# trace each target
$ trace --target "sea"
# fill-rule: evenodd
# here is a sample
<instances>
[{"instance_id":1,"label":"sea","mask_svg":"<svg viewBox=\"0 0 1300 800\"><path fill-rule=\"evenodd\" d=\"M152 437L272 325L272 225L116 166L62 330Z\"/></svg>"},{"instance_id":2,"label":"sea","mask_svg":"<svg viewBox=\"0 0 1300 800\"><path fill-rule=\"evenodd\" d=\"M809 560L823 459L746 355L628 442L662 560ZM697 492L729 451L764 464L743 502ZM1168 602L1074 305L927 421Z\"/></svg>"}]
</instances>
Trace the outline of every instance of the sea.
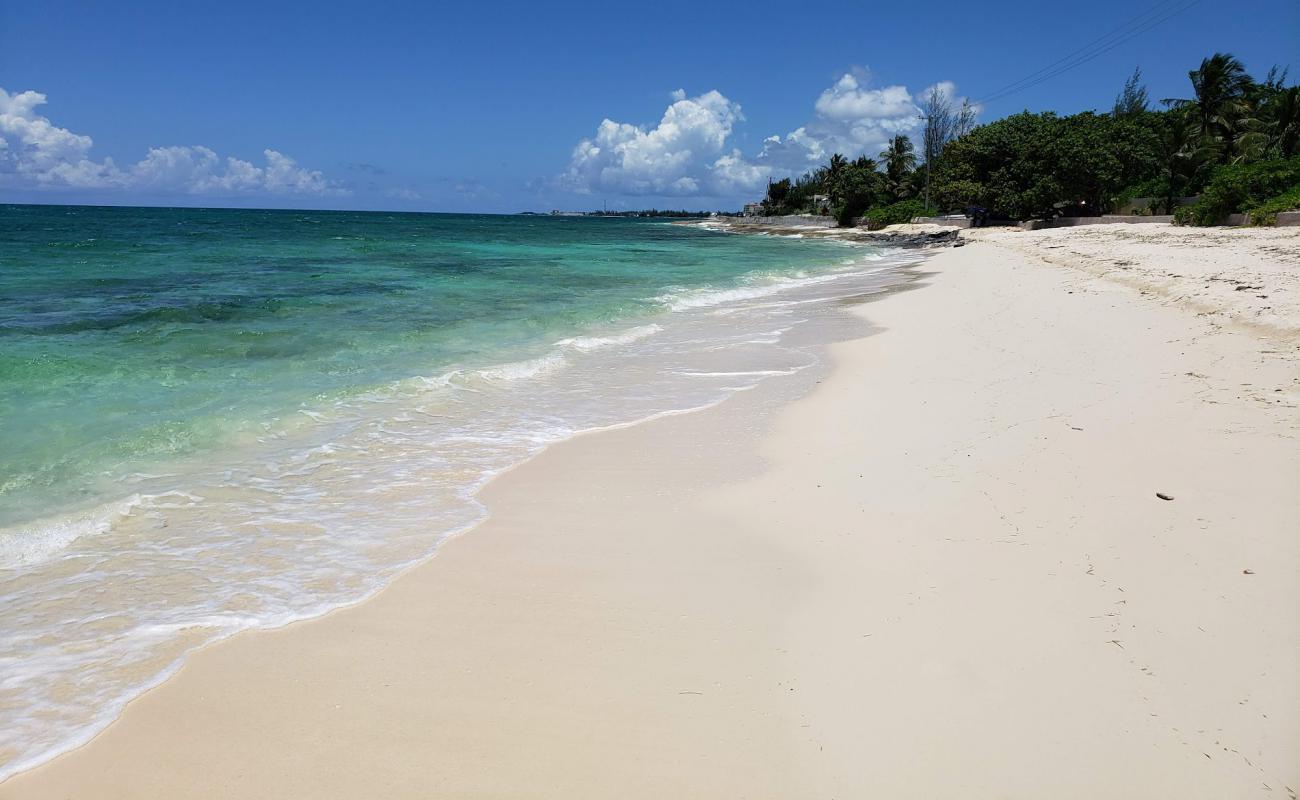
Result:
<instances>
[{"instance_id":1,"label":"sea","mask_svg":"<svg viewBox=\"0 0 1300 800\"><path fill-rule=\"evenodd\" d=\"M0 205L0 780L83 743L119 715L126 703L176 670L188 652L243 630L281 626L363 600L404 568L430 556L446 538L470 530L489 513L475 496L492 477L575 435L715 405L770 378L806 371L823 357L813 338L795 334L810 321L843 311L844 301L890 287L919 256L813 237L749 235L655 219L353 212Z\"/></svg>"}]
</instances>

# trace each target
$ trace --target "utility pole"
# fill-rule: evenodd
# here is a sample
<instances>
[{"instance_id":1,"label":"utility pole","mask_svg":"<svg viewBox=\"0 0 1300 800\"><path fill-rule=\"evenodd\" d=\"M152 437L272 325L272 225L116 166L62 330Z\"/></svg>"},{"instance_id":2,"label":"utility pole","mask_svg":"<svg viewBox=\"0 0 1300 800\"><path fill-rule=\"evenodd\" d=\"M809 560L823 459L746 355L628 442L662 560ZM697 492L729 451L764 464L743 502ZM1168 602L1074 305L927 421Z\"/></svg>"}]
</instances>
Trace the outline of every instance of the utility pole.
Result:
<instances>
[{"instance_id":1,"label":"utility pole","mask_svg":"<svg viewBox=\"0 0 1300 800\"><path fill-rule=\"evenodd\" d=\"M924 113L918 116L925 124L925 128L923 128L923 146L925 150L926 166L925 197L925 213L930 215L930 188L931 154L932 148L931 138L931 133L929 129L930 117Z\"/></svg>"}]
</instances>

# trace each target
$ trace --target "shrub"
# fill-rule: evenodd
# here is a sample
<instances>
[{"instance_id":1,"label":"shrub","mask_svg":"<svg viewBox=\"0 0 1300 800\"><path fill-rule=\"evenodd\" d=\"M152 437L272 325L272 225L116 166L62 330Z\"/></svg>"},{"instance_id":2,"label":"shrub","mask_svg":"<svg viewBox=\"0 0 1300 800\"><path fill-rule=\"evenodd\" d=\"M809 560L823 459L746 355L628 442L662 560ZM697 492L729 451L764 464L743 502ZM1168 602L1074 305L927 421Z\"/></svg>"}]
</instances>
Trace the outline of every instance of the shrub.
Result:
<instances>
[{"instance_id":1,"label":"shrub","mask_svg":"<svg viewBox=\"0 0 1300 800\"><path fill-rule=\"evenodd\" d=\"M1251 225L1274 225L1277 221L1277 214L1281 212L1300 209L1300 184L1287 191L1252 208L1247 211Z\"/></svg>"},{"instance_id":2,"label":"shrub","mask_svg":"<svg viewBox=\"0 0 1300 800\"><path fill-rule=\"evenodd\" d=\"M1300 187L1300 156L1288 160L1276 159L1247 164L1221 166L1215 170L1197 202L1191 206L1178 209L1175 213L1175 221L1184 224L1207 226L1219 224L1227 215L1261 207L1272 199L1283 197L1292 190Z\"/></svg>"},{"instance_id":3,"label":"shrub","mask_svg":"<svg viewBox=\"0 0 1300 800\"><path fill-rule=\"evenodd\" d=\"M1063 118L1053 113L1032 114L1025 111L980 127L949 144L936 165L936 196L941 206L958 207L973 203L988 208L994 217L1050 219L1059 215L1062 205L1086 208L1094 214L1109 207L1120 190L1152 177L1159 167L1157 136L1147 115L1119 118L1087 112Z\"/></svg>"},{"instance_id":4,"label":"shrub","mask_svg":"<svg viewBox=\"0 0 1300 800\"><path fill-rule=\"evenodd\" d=\"M909 223L914 217L925 216L933 210L927 208L921 200L911 199L897 202L893 204L869 209L865 215L870 227L876 229L894 224Z\"/></svg>"}]
</instances>

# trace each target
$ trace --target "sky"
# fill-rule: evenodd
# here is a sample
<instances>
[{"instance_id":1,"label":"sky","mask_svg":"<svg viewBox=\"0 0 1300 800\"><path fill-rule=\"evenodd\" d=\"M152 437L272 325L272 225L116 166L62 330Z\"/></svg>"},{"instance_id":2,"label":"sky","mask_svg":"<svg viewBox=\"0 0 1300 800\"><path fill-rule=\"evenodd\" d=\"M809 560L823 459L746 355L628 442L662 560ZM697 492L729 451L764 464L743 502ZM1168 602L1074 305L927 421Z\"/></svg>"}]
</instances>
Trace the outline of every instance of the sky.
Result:
<instances>
[{"instance_id":1,"label":"sky","mask_svg":"<svg viewBox=\"0 0 1300 800\"><path fill-rule=\"evenodd\" d=\"M1295 0L1133 0L1092 0L1089 4L948 2L690 3L339 2L93 2L0 0L0 202L506 212L607 208L731 209L761 196L768 179L802 173L837 152L875 155L893 133L916 133L918 99L934 87L955 101L977 101L982 123L1021 111L1108 110L1128 75L1139 66L1152 99L1190 96L1187 72L1216 50L1234 53L1257 78L1275 64L1292 65L1300 78L1300 3ZM1101 39L1110 50L1074 69L1006 94L999 92L1135 20L1133 37ZM1139 23L1171 17L1138 33Z\"/></svg>"}]
</instances>

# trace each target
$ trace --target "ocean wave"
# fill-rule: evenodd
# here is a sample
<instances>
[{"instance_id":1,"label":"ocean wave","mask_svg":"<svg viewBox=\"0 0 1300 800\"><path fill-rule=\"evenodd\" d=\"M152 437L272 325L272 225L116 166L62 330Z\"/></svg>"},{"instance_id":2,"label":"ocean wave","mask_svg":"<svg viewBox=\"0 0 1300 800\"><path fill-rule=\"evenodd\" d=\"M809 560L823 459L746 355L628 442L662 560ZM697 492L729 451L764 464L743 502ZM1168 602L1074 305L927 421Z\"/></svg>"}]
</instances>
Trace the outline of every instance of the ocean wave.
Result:
<instances>
[{"instance_id":1,"label":"ocean wave","mask_svg":"<svg viewBox=\"0 0 1300 800\"><path fill-rule=\"evenodd\" d=\"M798 277L775 277L763 278L761 283L725 288L708 288L671 292L656 297L655 301L674 311L683 311L763 298L801 286L818 284L841 279L851 273L835 272L821 275Z\"/></svg>"},{"instance_id":2,"label":"ocean wave","mask_svg":"<svg viewBox=\"0 0 1300 800\"><path fill-rule=\"evenodd\" d=\"M118 524L142 508L172 508L197 502L202 499L186 492L167 492L159 495L136 494L100 505L88 510L38 519L22 525L0 530L0 569L12 569L34 565L56 557L76 541L85 537L101 535L110 531ZM188 503L165 502L166 498L179 497Z\"/></svg>"},{"instance_id":3,"label":"ocean wave","mask_svg":"<svg viewBox=\"0 0 1300 800\"><path fill-rule=\"evenodd\" d=\"M513 381L532 378L552 372L564 366L567 362L564 356L557 352L552 352L536 358L475 370L473 374L481 378L491 381Z\"/></svg>"},{"instance_id":4,"label":"ocean wave","mask_svg":"<svg viewBox=\"0 0 1300 800\"><path fill-rule=\"evenodd\" d=\"M787 369L783 370L747 370L725 371L676 371L677 374L689 377L709 378L728 377L759 377L782 376L796 374L800 369Z\"/></svg>"},{"instance_id":5,"label":"ocean wave","mask_svg":"<svg viewBox=\"0 0 1300 800\"><path fill-rule=\"evenodd\" d=\"M556 342L557 346L570 348L584 352L588 352L614 346L627 345L661 332L664 328L657 324L649 324L632 328L620 333L607 336L581 336L564 339Z\"/></svg>"}]
</instances>

